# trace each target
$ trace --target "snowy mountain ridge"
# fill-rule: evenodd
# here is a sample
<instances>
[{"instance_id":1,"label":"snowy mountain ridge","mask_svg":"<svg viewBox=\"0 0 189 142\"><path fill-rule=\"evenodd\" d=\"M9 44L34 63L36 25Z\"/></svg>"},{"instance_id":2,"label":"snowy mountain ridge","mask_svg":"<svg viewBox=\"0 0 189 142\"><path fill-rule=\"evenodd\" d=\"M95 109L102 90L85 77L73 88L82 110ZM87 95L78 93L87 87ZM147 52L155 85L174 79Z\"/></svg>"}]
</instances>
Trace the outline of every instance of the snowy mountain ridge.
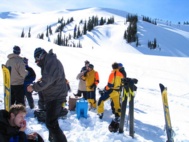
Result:
<instances>
[{"instance_id":1,"label":"snowy mountain ridge","mask_svg":"<svg viewBox=\"0 0 189 142\"><path fill-rule=\"evenodd\" d=\"M34 13L4 12L5 15L1 14L0 16L2 22L7 22L12 21L11 25L7 24L6 27L0 27L1 32L2 31L8 28L10 28L17 33L14 37L19 37L21 34L23 28L26 35L30 27L31 29L31 36L36 38L39 33L43 33L45 34L47 26L51 25L55 32L57 24L58 19L64 18L65 22L68 18L74 17L74 21L70 24L65 27L62 34L68 35L69 32L72 36L75 25L79 26L82 31L83 25L79 23L82 19L83 21L87 20L93 16L98 16L99 20L102 17L109 18L113 16L115 20L114 24L99 26L96 27L90 32L77 39L81 41L83 48L104 48L113 49L116 47L124 51L129 52L136 51L136 49L140 53L151 55L185 57L189 57L189 52L188 48L189 44L189 26L183 25L170 25L163 21L157 20L157 25L155 25L142 21L142 18L139 14L139 20L137 25L138 29L137 35L138 35L140 46L136 47L136 43L127 44L127 43L123 38L124 32L127 28L126 19L128 12L118 10L114 9L104 8L87 8L89 9L63 10L40 13ZM155 50L150 50L148 47L148 41L152 41L156 38L158 46ZM107 42L101 42L101 36L107 37ZM57 36L57 34L53 34L50 38L52 42ZM106 43L112 42L112 47L107 47ZM20 23L15 21L17 18L24 21ZM90 41L90 45L86 45L86 41ZM11 33L4 32L8 36ZM35 25L31 24L35 20ZM119 42L118 38L123 39ZM44 16L48 13L48 17ZM16 19L12 17L17 17ZM6 37L6 35L1 36ZM4 17L7 16L7 18Z\"/></svg>"}]
</instances>

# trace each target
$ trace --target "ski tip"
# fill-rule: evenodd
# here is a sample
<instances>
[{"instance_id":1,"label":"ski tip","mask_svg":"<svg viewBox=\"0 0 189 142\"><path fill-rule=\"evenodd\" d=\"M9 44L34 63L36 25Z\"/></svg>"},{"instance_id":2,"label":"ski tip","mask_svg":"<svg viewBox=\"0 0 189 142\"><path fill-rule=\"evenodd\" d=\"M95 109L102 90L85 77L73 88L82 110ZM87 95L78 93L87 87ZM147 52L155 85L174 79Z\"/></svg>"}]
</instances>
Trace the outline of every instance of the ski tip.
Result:
<instances>
[{"instance_id":1,"label":"ski tip","mask_svg":"<svg viewBox=\"0 0 189 142\"><path fill-rule=\"evenodd\" d=\"M159 83L160 88L161 86L165 86L161 83Z\"/></svg>"},{"instance_id":2,"label":"ski tip","mask_svg":"<svg viewBox=\"0 0 189 142\"><path fill-rule=\"evenodd\" d=\"M167 86L166 88L163 84L159 83L160 89L162 93L164 90L167 90Z\"/></svg>"},{"instance_id":3,"label":"ski tip","mask_svg":"<svg viewBox=\"0 0 189 142\"><path fill-rule=\"evenodd\" d=\"M163 84L159 83L160 89L162 93L165 88Z\"/></svg>"},{"instance_id":4,"label":"ski tip","mask_svg":"<svg viewBox=\"0 0 189 142\"><path fill-rule=\"evenodd\" d=\"M164 87L164 85L160 83L159 84L160 87Z\"/></svg>"}]
</instances>

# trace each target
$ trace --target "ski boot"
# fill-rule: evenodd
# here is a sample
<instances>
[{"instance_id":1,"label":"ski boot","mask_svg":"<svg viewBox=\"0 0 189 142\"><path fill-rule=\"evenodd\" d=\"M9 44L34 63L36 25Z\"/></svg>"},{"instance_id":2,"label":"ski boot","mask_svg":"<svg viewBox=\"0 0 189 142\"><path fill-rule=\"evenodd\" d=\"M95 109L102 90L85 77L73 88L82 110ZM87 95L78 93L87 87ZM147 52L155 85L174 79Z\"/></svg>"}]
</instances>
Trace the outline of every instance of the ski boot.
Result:
<instances>
[{"instance_id":1,"label":"ski boot","mask_svg":"<svg viewBox=\"0 0 189 142\"><path fill-rule=\"evenodd\" d=\"M59 116L60 118L65 119L67 118L68 110L67 108L62 107L62 109Z\"/></svg>"},{"instance_id":2,"label":"ski boot","mask_svg":"<svg viewBox=\"0 0 189 142\"><path fill-rule=\"evenodd\" d=\"M99 113L98 115L100 120L101 119L103 118L103 113Z\"/></svg>"},{"instance_id":3,"label":"ski boot","mask_svg":"<svg viewBox=\"0 0 189 142\"><path fill-rule=\"evenodd\" d=\"M36 117L39 122L45 122L46 116L46 112L47 111L38 109L34 111L34 117Z\"/></svg>"},{"instance_id":4,"label":"ski boot","mask_svg":"<svg viewBox=\"0 0 189 142\"><path fill-rule=\"evenodd\" d=\"M120 117L114 117L116 118L112 120L108 128L110 132L117 132L119 128Z\"/></svg>"}]
</instances>

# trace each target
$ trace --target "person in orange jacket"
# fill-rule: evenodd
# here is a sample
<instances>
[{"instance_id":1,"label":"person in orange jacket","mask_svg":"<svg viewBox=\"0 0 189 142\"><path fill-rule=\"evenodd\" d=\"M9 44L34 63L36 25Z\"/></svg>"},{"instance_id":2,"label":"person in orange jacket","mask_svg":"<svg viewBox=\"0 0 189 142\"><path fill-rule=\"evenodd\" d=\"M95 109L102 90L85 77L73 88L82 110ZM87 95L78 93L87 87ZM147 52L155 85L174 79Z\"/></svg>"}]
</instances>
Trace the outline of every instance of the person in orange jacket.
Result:
<instances>
[{"instance_id":1,"label":"person in orange jacket","mask_svg":"<svg viewBox=\"0 0 189 142\"><path fill-rule=\"evenodd\" d=\"M95 92L97 84L98 86L99 80L99 76L98 72L94 70L94 66L91 64L90 63L87 69L87 70L82 77L82 79L86 81L86 85L87 99L91 106L91 108L97 109L96 108L96 94Z\"/></svg>"},{"instance_id":2,"label":"person in orange jacket","mask_svg":"<svg viewBox=\"0 0 189 142\"><path fill-rule=\"evenodd\" d=\"M115 118L118 119L119 119L121 113L120 98L120 93L121 81L123 77L122 73L119 71L118 66L118 62L117 64L116 62L112 64L112 67L113 69L109 76L108 83L105 87L105 93L99 98L97 111L100 119L104 118L103 117L104 109L104 102L109 99L111 99L113 103L113 105L115 112Z\"/></svg>"}]
</instances>

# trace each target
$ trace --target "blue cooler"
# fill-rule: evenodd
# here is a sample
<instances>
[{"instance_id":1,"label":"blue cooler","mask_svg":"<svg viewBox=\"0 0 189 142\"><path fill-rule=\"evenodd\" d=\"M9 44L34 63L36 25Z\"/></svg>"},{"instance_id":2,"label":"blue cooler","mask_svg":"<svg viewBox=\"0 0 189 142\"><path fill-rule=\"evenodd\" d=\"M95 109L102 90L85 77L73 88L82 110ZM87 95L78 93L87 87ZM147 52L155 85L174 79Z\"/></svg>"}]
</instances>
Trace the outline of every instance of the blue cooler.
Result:
<instances>
[{"instance_id":1,"label":"blue cooler","mask_svg":"<svg viewBox=\"0 0 189 142\"><path fill-rule=\"evenodd\" d=\"M88 105L88 101L83 99L81 99L77 101L76 104L76 108L77 118L79 119L81 117L87 118Z\"/></svg>"}]
</instances>

